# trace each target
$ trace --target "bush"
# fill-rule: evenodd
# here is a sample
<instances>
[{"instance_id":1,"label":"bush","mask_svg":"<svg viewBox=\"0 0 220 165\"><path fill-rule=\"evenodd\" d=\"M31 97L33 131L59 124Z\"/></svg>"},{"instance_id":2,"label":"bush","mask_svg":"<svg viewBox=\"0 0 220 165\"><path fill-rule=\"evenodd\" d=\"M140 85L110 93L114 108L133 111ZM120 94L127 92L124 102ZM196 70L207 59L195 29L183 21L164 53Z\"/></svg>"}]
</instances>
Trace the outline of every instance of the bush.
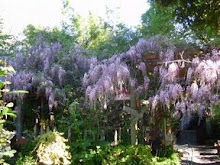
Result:
<instances>
[{"instance_id":1,"label":"bush","mask_svg":"<svg viewBox=\"0 0 220 165\"><path fill-rule=\"evenodd\" d=\"M127 146L123 146L121 145L119 146L113 147L109 147L105 153L106 157L107 158L103 159L102 164L107 165L127 164L131 164L133 165L138 164L142 165L147 164L151 164L151 160L153 156L152 156L150 147L145 145L131 146L132 145Z\"/></svg>"},{"instance_id":2,"label":"bush","mask_svg":"<svg viewBox=\"0 0 220 165\"><path fill-rule=\"evenodd\" d=\"M219 138L220 136L220 100L216 102L215 107L214 105L212 112L213 110L213 115L211 119L211 124L213 135L212 133L212 138L213 142L217 142L215 141L220 140Z\"/></svg>"},{"instance_id":3,"label":"bush","mask_svg":"<svg viewBox=\"0 0 220 165\"><path fill-rule=\"evenodd\" d=\"M107 145L107 143L103 141L97 141L90 139L87 139L83 140L77 140L76 142L72 143L71 148L72 159L72 163L75 164L96 165L101 164L103 157L106 153L105 149Z\"/></svg>"},{"instance_id":4,"label":"bush","mask_svg":"<svg viewBox=\"0 0 220 165\"><path fill-rule=\"evenodd\" d=\"M3 94L5 94L10 91L4 86L10 84L10 82L4 81L6 82L1 81L4 80L7 75L10 75L15 72L13 68L10 66L6 66L5 67L6 63L4 60L0 60L0 164L2 164L6 165L5 158L10 157L10 158L13 157L16 151L12 149L11 148L10 143L11 145L11 140L15 134L15 132L8 131L5 127L5 124L8 119L9 115L11 117L16 117L16 112L11 108L15 105L12 102L8 103L6 103L3 99Z\"/></svg>"},{"instance_id":5,"label":"bush","mask_svg":"<svg viewBox=\"0 0 220 165\"><path fill-rule=\"evenodd\" d=\"M180 158L178 154L174 152L171 148L166 148L166 151L164 151L160 154L164 156L162 157L156 157L151 154L151 150L150 146L144 145L140 145L136 146L128 145L110 146L106 145L98 145L98 143L94 143L91 141L86 140L78 143L76 148L76 143L72 150L72 155L74 155L72 161L73 164L97 165L101 164L104 165L116 165L121 164L142 165L163 165L167 164L172 165L180 165Z\"/></svg>"},{"instance_id":6,"label":"bush","mask_svg":"<svg viewBox=\"0 0 220 165\"><path fill-rule=\"evenodd\" d=\"M22 156L21 152L18 156L18 158L16 162L16 165L35 165L36 164L36 160L35 159L32 155L28 155Z\"/></svg>"},{"instance_id":7,"label":"bush","mask_svg":"<svg viewBox=\"0 0 220 165\"><path fill-rule=\"evenodd\" d=\"M64 134L55 131L53 132L49 132L39 136L37 139L37 144L34 150L36 151L37 155L37 160L39 163L48 164L63 164L67 165L70 164L71 155L70 154L68 151L69 147L65 144L67 141L66 139L61 136Z\"/></svg>"},{"instance_id":8,"label":"bush","mask_svg":"<svg viewBox=\"0 0 220 165\"><path fill-rule=\"evenodd\" d=\"M16 160L16 165L32 165L36 164L36 153L33 152L34 149L36 145L36 139L35 141L34 136L33 138L32 136L33 140L27 140L29 141L25 144L21 145L21 151L18 155L17 162Z\"/></svg>"}]
</instances>

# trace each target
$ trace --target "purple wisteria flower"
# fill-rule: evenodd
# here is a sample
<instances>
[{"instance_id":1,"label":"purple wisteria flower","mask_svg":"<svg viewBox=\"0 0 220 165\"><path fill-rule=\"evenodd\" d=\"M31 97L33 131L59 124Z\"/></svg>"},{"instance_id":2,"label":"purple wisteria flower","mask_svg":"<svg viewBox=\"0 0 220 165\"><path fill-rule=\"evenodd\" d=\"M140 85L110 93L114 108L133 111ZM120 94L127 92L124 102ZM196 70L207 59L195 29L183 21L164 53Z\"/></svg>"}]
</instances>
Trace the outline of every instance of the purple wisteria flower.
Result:
<instances>
[{"instance_id":1,"label":"purple wisteria flower","mask_svg":"<svg viewBox=\"0 0 220 165\"><path fill-rule=\"evenodd\" d=\"M197 97L197 93L199 88L196 82L193 82L190 88L190 92L193 98L196 99Z\"/></svg>"},{"instance_id":2,"label":"purple wisteria flower","mask_svg":"<svg viewBox=\"0 0 220 165\"><path fill-rule=\"evenodd\" d=\"M144 75L146 74L146 66L144 62L142 62L138 65L138 69L141 70Z\"/></svg>"}]
</instances>

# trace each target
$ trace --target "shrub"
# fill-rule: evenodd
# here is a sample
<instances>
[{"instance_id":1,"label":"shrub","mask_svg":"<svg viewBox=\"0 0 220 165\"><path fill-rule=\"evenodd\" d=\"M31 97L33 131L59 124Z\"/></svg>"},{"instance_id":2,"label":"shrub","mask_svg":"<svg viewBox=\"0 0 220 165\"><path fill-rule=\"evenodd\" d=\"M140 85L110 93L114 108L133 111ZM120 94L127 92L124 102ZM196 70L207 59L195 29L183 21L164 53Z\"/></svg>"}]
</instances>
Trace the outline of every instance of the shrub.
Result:
<instances>
[{"instance_id":1,"label":"shrub","mask_svg":"<svg viewBox=\"0 0 220 165\"><path fill-rule=\"evenodd\" d=\"M36 146L34 150L36 151L37 155L37 160L39 163L48 164L63 164L67 165L70 164L71 155L70 154L68 151L69 147L65 144L67 141L66 139L61 136L64 134L55 131L51 132L51 131L49 132L44 134L38 137L37 140L38 141Z\"/></svg>"},{"instance_id":2,"label":"shrub","mask_svg":"<svg viewBox=\"0 0 220 165\"><path fill-rule=\"evenodd\" d=\"M121 146L112 147L108 147L108 148L105 154L106 154L106 157L107 158L103 159L102 164L106 165L127 164L141 164L139 165L150 164L151 162L152 156L150 147L145 145L131 146L132 145L126 146L119 145Z\"/></svg>"},{"instance_id":3,"label":"shrub","mask_svg":"<svg viewBox=\"0 0 220 165\"><path fill-rule=\"evenodd\" d=\"M6 62L4 60L0 60L0 164L7 164L5 161L5 157L13 157L16 151L11 149L10 142L11 144L11 140L15 134L15 132L8 131L5 127L5 124L8 119L9 115L11 117L16 117L16 112L11 108L15 105L12 102L8 103L6 103L3 99L3 94L5 94L9 92L9 90L5 86L11 83L6 81L1 81L6 79L4 78L8 75L12 75L15 72L13 68L10 66L6 66Z\"/></svg>"},{"instance_id":4,"label":"shrub","mask_svg":"<svg viewBox=\"0 0 220 165\"><path fill-rule=\"evenodd\" d=\"M72 161L73 164L98 165L102 164L103 165L116 165L121 164L142 165L167 165L165 164L174 165L180 165L180 158L178 154L173 150L170 148L166 148L166 151L165 151L160 155L164 157L157 157L152 155L150 146L144 145L136 145L138 146L126 145L113 146L105 145L100 145L96 142L97 143L93 143L92 141L85 140L75 144L73 148L71 148L73 157Z\"/></svg>"},{"instance_id":5,"label":"shrub","mask_svg":"<svg viewBox=\"0 0 220 165\"><path fill-rule=\"evenodd\" d=\"M20 154L19 153L18 158L16 162L16 165L35 165L36 163L35 159L32 155L28 155L22 156L22 154Z\"/></svg>"}]
</instances>

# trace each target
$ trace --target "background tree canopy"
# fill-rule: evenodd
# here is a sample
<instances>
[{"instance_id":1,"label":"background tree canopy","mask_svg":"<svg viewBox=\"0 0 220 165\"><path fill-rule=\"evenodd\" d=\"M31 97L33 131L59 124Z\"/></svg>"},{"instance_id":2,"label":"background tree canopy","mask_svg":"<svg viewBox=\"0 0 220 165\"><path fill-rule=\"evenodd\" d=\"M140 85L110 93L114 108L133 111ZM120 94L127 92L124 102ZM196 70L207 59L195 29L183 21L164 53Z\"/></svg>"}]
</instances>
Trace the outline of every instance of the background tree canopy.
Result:
<instances>
[{"instance_id":1,"label":"background tree canopy","mask_svg":"<svg viewBox=\"0 0 220 165\"><path fill-rule=\"evenodd\" d=\"M2 25L3 25L1 18L0 20L0 56L10 55L12 53L12 49L11 45L12 47L12 42L10 42L12 38L13 37L7 34L3 33L2 29Z\"/></svg>"},{"instance_id":2,"label":"background tree canopy","mask_svg":"<svg viewBox=\"0 0 220 165\"><path fill-rule=\"evenodd\" d=\"M200 39L204 41L204 42L208 42L212 37L212 40L218 38L216 37L220 35L220 30L219 26L220 22L220 1L218 0L177 0L179 1L173 0L151 0L151 2L155 2L166 8L168 7L172 7L173 9L173 18L179 23L183 24L184 28L192 30L198 37ZM219 42L219 37L218 40Z\"/></svg>"}]
</instances>

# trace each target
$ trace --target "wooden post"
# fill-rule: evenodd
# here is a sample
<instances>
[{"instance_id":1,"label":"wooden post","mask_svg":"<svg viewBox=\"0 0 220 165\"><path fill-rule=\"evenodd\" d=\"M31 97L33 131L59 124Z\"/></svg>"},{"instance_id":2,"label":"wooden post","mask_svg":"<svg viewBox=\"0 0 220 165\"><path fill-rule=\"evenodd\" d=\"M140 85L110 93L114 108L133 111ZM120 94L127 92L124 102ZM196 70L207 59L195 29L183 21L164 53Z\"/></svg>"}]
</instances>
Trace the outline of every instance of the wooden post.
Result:
<instances>
[{"instance_id":1,"label":"wooden post","mask_svg":"<svg viewBox=\"0 0 220 165\"><path fill-rule=\"evenodd\" d=\"M85 128L84 133L84 141L87 137L87 130Z\"/></svg>"},{"instance_id":2,"label":"wooden post","mask_svg":"<svg viewBox=\"0 0 220 165\"><path fill-rule=\"evenodd\" d=\"M117 130L115 130L114 135L114 144L117 145L118 143L118 134Z\"/></svg>"},{"instance_id":3,"label":"wooden post","mask_svg":"<svg viewBox=\"0 0 220 165\"><path fill-rule=\"evenodd\" d=\"M71 136L72 132L70 127L68 130L68 141L71 142Z\"/></svg>"},{"instance_id":4,"label":"wooden post","mask_svg":"<svg viewBox=\"0 0 220 165\"><path fill-rule=\"evenodd\" d=\"M15 110L17 112L16 125L16 139L20 139L22 136L22 114L21 105L21 101L18 99L17 98Z\"/></svg>"},{"instance_id":5,"label":"wooden post","mask_svg":"<svg viewBox=\"0 0 220 165\"><path fill-rule=\"evenodd\" d=\"M46 128L46 132L48 133L50 131L49 124Z\"/></svg>"},{"instance_id":6,"label":"wooden post","mask_svg":"<svg viewBox=\"0 0 220 165\"><path fill-rule=\"evenodd\" d=\"M99 140L105 140L105 132L102 128L101 133L101 139Z\"/></svg>"},{"instance_id":7,"label":"wooden post","mask_svg":"<svg viewBox=\"0 0 220 165\"><path fill-rule=\"evenodd\" d=\"M37 134L37 127L35 123L33 130L34 130L34 135L36 138Z\"/></svg>"},{"instance_id":8,"label":"wooden post","mask_svg":"<svg viewBox=\"0 0 220 165\"><path fill-rule=\"evenodd\" d=\"M212 136L212 128L211 123L209 118L206 118L206 132L209 138L210 137Z\"/></svg>"},{"instance_id":9,"label":"wooden post","mask_svg":"<svg viewBox=\"0 0 220 165\"><path fill-rule=\"evenodd\" d=\"M131 121L130 125L131 129L131 143L132 145L136 145L138 144L137 135L137 122L135 114L131 113ZM135 111L137 110L135 110L136 108L136 98L134 92L134 87L131 87L131 108Z\"/></svg>"},{"instance_id":10,"label":"wooden post","mask_svg":"<svg viewBox=\"0 0 220 165\"><path fill-rule=\"evenodd\" d=\"M40 129L40 134L41 136L44 132L43 130L43 126L41 124Z\"/></svg>"},{"instance_id":11,"label":"wooden post","mask_svg":"<svg viewBox=\"0 0 220 165\"><path fill-rule=\"evenodd\" d=\"M120 126L119 131L119 142L121 142L121 140L122 128Z\"/></svg>"},{"instance_id":12,"label":"wooden post","mask_svg":"<svg viewBox=\"0 0 220 165\"><path fill-rule=\"evenodd\" d=\"M166 138L167 130L166 129L167 121L166 123L166 118L164 118L166 117L162 118L162 122L163 136L164 141Z\"/></svg>"},{"instance_id":13,"label":"wooden post","mask_svg":"<svg viewBox=\"0 0 220 165\"><path fill-rule=\"evenodd\" d=\"M37 117L35 120L34 133L35 138L38 134L38 125L39 119Z\"/></svg>"}]
</instances>

